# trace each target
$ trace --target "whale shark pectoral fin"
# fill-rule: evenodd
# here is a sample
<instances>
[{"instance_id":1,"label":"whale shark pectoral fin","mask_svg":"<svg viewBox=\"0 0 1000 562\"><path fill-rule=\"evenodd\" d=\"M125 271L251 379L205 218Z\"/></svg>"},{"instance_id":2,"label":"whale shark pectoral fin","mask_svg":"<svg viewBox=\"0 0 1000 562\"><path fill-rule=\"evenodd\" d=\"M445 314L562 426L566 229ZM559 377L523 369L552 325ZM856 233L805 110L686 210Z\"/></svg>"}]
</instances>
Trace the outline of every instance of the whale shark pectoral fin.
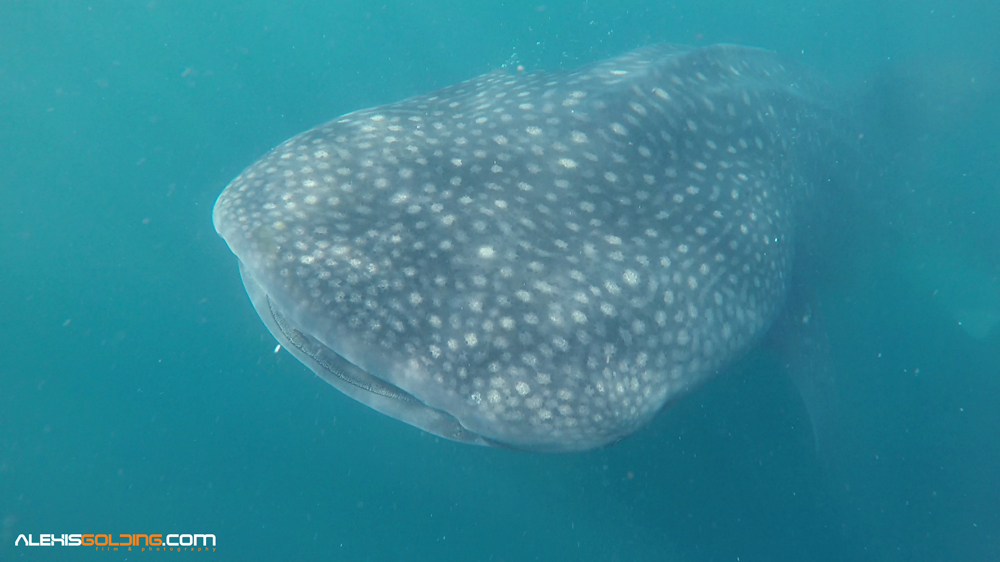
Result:
<instances>
[{"instance_id":1,"label":"whale shark pectoral fin","mask_svg":"<svg viewBox=\"0 0 1000 562\"><path fill-rule=\"evenodd\" d=\"M815 449L820 458L828 459L834 456L840 433L839 404L835 369L829 349L828 339L819 306L812 292L804 285L798 284L791 289L783 314L776 319L765 341L765 347L775 353L801 396L810 421Z\"/></svg>"}]
</instances>

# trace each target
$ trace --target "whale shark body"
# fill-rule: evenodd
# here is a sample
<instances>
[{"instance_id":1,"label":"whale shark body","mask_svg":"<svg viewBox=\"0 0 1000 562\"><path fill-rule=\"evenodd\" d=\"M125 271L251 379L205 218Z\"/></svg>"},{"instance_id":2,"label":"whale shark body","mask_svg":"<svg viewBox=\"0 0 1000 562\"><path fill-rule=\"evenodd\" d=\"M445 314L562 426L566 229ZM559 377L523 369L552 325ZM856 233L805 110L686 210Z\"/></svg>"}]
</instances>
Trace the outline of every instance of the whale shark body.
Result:
<instances>
[{"instance_id":1,"label":"whale shark body","mask_svg":"<svg viewBox=\"0 0 1000 562\"><path fill-rule=\"evenodd\" d=\"M539 451L586 450L615 442L646 425L657 413L756 345L782 310L791 286L797 227L822 179L830 137L822 86L771 52L725 45L694 49L660 44L570 71L528 74L499 71L429 94L346 115L289 139L248 168L227 186L214 206L214 225L238 259L243 282L258 314L281 345L330 384L368 406L437 435L459 441Z\"/></svg>"}]
</instances>

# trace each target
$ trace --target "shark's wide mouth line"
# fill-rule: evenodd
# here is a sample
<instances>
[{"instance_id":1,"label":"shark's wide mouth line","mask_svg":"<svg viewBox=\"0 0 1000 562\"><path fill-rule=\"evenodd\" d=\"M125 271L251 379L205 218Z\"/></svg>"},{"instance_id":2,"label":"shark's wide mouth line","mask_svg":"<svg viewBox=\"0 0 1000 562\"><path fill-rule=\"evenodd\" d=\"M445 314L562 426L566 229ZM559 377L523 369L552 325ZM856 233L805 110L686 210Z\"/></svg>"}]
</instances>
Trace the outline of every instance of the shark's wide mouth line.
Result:
<instances>
[{"instance_id":1,"label":"shark's wide mouth line","mask_svg":"<svg viewBox=\"0 0 1000 562\"><path fill-rule=\"evenodd\" d=\"M415 397L390 384L384 382L361 369L335 352L327 346L290 325L289 321L275 306L269 296L265 296L269 311L276 324L289 343L313 360L328 372L347 383L377 395L406 402L419 402ZM340 365L333 364L338 358Z\"/></svg>"},{"instance_id":2,"label":"shark's wide mouth line","mask_svg":"<svg viewBox=\"0 0 1000 562\"><path fill-rule=\"evenodd\" d=\"M452 440L465 441L512 449L517 449L515 445L485 437L465 427L453 416L447 412L429 406L414 396L368 373L339 354L318 340L293 327L290 322L276 306L269 296L264 294L269 313L286 341L314 361L323 369L346 383L373 394L411 405L410 408L417 408L435 412L442 419L447 419L454 427L449 433L443 433L430 427L422 428Z\"/></svg>"}]
</instances>

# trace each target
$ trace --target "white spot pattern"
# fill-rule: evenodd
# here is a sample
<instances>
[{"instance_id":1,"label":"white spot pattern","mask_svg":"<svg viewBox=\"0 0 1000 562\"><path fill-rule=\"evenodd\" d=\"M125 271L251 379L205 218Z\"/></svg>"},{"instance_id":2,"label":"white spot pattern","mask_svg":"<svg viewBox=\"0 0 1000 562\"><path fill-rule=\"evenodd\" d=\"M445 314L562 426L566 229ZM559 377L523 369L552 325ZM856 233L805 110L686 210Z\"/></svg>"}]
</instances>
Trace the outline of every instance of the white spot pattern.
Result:
<instances>
[{"instance_id":1,"label":"white spot pattern","mask_svg":"<svg viewBox=\"0 0 1000 562\"><path fill-rule=\"evenodd\" d=\"M797 89L808 87L769 53L730 45L686 51L656 46L564 73L517 75L492 73L432 94L350 114L290 139L238 176L221 195L214 210L215 225L242 262L257 311L274 316L279 343L323 370L320 374L337 386L396 398L403 404L393 415L449 438L478 442L479 436L516 446L546 450L577 450L612 442L642 426L667 403L718 370L755 341L777 312L791 268L791 226L797 191L805 191L796 156L824 142L808 97Z\"/></svg>"}]
</instances>

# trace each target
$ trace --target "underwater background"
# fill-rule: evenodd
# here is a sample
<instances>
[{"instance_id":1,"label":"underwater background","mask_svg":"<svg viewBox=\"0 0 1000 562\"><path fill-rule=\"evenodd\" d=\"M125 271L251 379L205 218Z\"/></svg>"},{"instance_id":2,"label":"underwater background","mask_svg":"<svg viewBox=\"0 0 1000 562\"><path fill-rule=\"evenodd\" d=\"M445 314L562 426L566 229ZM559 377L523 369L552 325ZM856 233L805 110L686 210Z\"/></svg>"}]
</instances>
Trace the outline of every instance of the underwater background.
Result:
<instances>
[{"instance_id":1,"label":"underwater background","mask_svg":"<svg viewBox=\"0 0 1000 562\"><path fill-rule=\"evenodd\" d=\"M218 547L181 556L230 560L681 560L688 561L827 560L1000 561L1000 7L995 0L772 1L501 1L435 0L382 2L60 1L3 0L0 4L0 481L0 560L131 560L175 556L173 551L14 546L20 534L212 533ZM862 196L838 211L815 283L838 376L838 443L816 451L805 406L775 358L758 350L660 415L650 427L610 448L580 454L538 455L446 442L368 409L334 390L276 345L248 302L234 258L212 227L211 208L223 187L245 167L285 139L339 115L430 91L507 65L542 71L569 68L659 41L686 44L736 43L768 48L820 70L866 135Z\"/></svg>"}]
</instances>

